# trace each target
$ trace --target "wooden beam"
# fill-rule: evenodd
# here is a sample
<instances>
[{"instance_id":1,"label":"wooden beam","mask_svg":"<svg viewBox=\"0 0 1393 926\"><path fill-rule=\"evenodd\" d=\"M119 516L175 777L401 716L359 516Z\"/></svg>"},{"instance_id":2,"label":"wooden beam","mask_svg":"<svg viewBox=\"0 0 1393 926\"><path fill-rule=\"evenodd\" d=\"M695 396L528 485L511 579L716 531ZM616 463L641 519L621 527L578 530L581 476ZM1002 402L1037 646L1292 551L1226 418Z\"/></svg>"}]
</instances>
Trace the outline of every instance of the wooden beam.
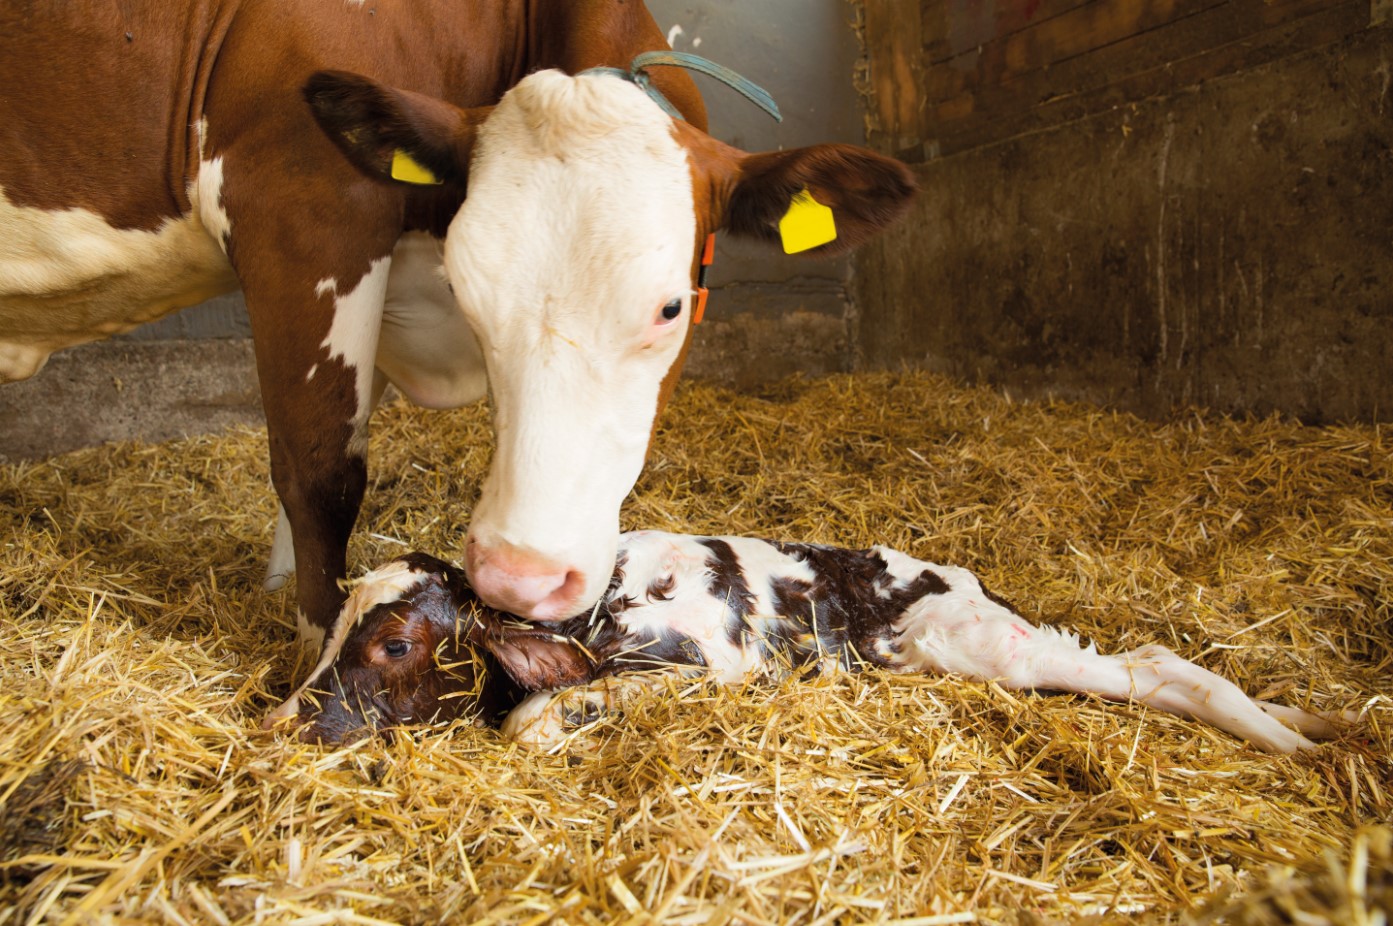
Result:
<instances>
[{"instance_id":1,"label":"wooden beam","mask_svg":"<svg viewBox=\"0 0 1393 926\"><path fill-rule=\"evenodd\" d=\"M930 103L926 112L925 142L940 154L953 153L1072 121L1130 102L1175 91L1207 80L1331 43L1363 30L1368 24L1368 8L1363 0L1233 0L1157 30L1152 30L997 86L972 88L954 98Z\"/></svg>"},{"instance_id":2,"label":"wooden beam","mask_svg":"<svg viewBox=\"0 0 1393 926\"><path fill-rule=\"evenodd\" d=\"M893 152L917 146L921 136L923 66L920 0L865 0L865 41L870 60L870 85L873 141Z\"/></svg>"}]
</instances>

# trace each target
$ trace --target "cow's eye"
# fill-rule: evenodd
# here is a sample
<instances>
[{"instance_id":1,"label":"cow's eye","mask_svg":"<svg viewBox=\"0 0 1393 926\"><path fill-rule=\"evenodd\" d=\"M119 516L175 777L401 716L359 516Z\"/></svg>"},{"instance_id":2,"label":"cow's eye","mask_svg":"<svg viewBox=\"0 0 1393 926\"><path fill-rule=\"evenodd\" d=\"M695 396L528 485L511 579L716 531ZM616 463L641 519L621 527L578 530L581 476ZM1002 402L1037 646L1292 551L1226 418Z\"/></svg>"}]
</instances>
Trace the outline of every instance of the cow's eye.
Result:
<instances>
[{"instance_id":1,"label":"cow's eye","mask_svg":"<svg viewBox=\"0 0 1393 926\"><path fill-rule=\"evenodd\" d=\"M680 297L667 303L661 310L661 316L663 320L668 321L676 320L681 314L683 306Z\"/></svg>"},{"instance_id":2,"label":"cow's eye","mask_svg":"<svg viewBox=\"0 0 1393 926\"><path fill-rule=\"evenodd\" d=\"M391 639L385 642L383 649L387 656L391 658L398 659L407 655L410 651L412 645L410 641L402 639Z\"/></svg>"}]
</instances>

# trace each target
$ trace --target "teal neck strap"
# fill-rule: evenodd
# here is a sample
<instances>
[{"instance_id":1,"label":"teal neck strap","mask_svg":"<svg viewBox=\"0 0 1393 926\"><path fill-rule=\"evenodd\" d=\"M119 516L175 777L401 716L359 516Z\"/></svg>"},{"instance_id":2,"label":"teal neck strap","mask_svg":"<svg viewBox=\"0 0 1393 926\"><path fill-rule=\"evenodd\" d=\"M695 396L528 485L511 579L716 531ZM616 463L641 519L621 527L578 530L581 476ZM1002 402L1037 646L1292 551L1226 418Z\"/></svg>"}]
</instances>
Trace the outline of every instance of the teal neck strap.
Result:
<instances>
[{"instance_id":1,"label":"teal neck strap","mask_svg":"<svg viewBox=\"0 0 1393 926\"><path fill-rule=\"evenodd\" d=\"M773 98L762 88L730 69L694 54L671 51L648 51L635 56L628 70L611 67L597 67L586 70L582 74L607 74L628 80L642 89L671 117L682 120L683 116L650 81L646 68L654 66L676 66L702 73L723 83L743 96L777 121L782 121L782 116Z\"/></svg>"}]
</instances>

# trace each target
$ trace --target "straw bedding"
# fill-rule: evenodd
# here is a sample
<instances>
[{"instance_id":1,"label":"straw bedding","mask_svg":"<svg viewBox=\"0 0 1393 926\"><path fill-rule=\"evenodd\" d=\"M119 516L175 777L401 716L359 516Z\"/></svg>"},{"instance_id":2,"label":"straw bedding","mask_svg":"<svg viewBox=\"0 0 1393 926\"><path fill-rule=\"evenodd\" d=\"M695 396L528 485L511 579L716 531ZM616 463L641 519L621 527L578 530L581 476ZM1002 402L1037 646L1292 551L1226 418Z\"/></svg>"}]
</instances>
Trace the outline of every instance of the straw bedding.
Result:
<instances>
[{"instance_id":1,"label":"straw bedding","mask_svg":"<svg viewBox=\"0 0 1393 926\"><path fill-rule=\"evenodd\" d=\"M154 446L124 444L0 471L0 923L831 923L835 922L1384 924L1393 900L1392 832L1393 438L1374 425L1314 429L1275 419L1235 421L1189 412L1159 424L1082 405L1022 403L930 376L883 374L789 381L759 397L688 385L669 410L624 525L864 545L885 542L922 557L971 567L1034 619L1072 627L1111 650L1160 641L1260 695L1293 704L1364 711L1365 724L1335 743L1293 758L1264 755L1197 723L1086 698L1033 696L949 678L842 676L651 694L554 755L532 755L468 726L331 751L257 733L258 722L295 677L292 597L258 590L274 514L262 434L248 430ZM350 556L360 570L411 547L453 556L488 456L487 421L480 408L438 414L392 405L375 421L370 492Z\"/></svg>"}]
</instances>

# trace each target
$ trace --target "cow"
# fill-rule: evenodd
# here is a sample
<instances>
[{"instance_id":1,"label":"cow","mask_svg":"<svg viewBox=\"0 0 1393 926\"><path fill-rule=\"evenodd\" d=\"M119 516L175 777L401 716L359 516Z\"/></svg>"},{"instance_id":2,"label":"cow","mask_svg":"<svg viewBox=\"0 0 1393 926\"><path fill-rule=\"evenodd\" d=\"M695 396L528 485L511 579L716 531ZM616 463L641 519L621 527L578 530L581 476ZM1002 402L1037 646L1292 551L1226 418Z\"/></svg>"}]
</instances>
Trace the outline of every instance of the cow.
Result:
<instances>
[{"instance_id":1,"label":"cow","mask_svg":"<svg viewBox=\"0 0 1393 926\"><path fill-rule=\"evenodd\" d=\"M821 545L640 531L622 535L617 565L606 593L595 607L561 622L524 621L482 603L461 570L425 553L412 553L366 574L355 584L332 630L332 644L301 688L267 717L267 726L296 723L305 741L335 744L398 726L472 718L529 747L553 749L578 727L615 711L636 693L693 674L732 684L760 676L784 677L793 672L873 667L895 673L952 673L1013 688L1089 693L1111 701L1131 701L1202 721L1277 754L1313 747L1310 737L1331 738L1346 714L1320 714L1251 698L1225 679L1155 644L1110 657L1070 633L1032 625L964 568L938 565L883 546L858 551Z\"/></svg>"},{"instance_id":2,"label":"cow","mask_svg":"<svg viewBox=\"0 0 1393 926\"><path fill-rule=\"evenodd\" d=\"M368 420L388 383L417 405L446 409L490 397L497 448L462 545L471 586L491 605L527 619L556 620L583 609L605 591L618 542L618 510L644 464L656 417L670 394L690 342L701 253L715 231L773 242L796 201L824 210L836 236L805 251L812 256L845 253L897 218L913 194L913 175L897 161L842 143L749 154L710 137L702 100L686 72L665 66L632 81L593 68L626 68L639 54L668 48L650 13L636 0L326 0L288 4L261 0L20 2L0 8L0 347L0 383L32 377L54 351L111 335L239 287L246 298L267 425L272 482L281 503L266 587L295 572L300 634L314 644L340 611L347 543L365 491Z\"/></svg>"}]
</instances>

